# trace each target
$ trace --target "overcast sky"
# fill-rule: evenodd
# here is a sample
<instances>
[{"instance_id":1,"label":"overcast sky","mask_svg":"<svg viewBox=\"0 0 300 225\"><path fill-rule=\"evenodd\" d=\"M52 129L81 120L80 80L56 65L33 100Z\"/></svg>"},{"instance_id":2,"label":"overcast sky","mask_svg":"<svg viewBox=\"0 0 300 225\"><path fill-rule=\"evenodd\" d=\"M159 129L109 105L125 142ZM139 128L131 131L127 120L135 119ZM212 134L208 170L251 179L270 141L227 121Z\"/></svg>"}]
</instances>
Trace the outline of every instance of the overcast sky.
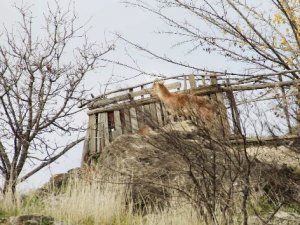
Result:
<instances>
[{"instance_id":1,"label":"overcast sky","mask_svg":"<svg viewBox=\"0 0 300 225\"><path fill-rule=\"evenodd\" d=\"M221 59L211 56L203 56L195 54L188 55L185 50L179 49L175 50L170 48L175 42L167 37L163 37L154 32L164 27L163 22L158 18L140 9L127 7L118 0L75 0L75 8L78 14L79 22L83 23L89 20L88 26L90 27L88 37L92 40L101 43L109 42L115 39L114 33L116 32L121 34L128 39L141 44L162 54L167 51L176 58L182 58L202 68L221 70L235 70L229 63ZM21 185L23 189L34 188L48 180L50 175L67 171L72 168L79 166L82 152L82 145L75 148L62 158L56 163L40 172L36 175L28 180L25 185ZM87 87L92 88L92 92L96 95L100 94L101 86L106 83L112 74L126 77L130 76L129 72L115 66L108 66L107 68L98 70L88 76L86 83ZM185 69L159 62L154 62L148 58L142 56L133 56L138 59L138 63L149 72L173 75L183 73L187 73L192 72ZM18 21L17 12L12 6L14 1L18 5L22 4L22 0L12 1L1 1L0 14L0 24L5 26L9 29ZM24 0L25 3L32 4L33 15L36 22L36 32L42 32L39 28L39 23L42 18L42 13L46 11L47 1ZM119 61L126 61L131 60L129 56L125 54L127 46L117 43L115 52L107 56ZM146 80L151 80L152 78L141 76L132 81L111 86L112 89L121 86L128 85L133 82L140 83ZM87 120L86 111L79 116L84 120ZM61 4L68 4L68 0L65 1L61 0Z\"/></svg>"}]
</instances>

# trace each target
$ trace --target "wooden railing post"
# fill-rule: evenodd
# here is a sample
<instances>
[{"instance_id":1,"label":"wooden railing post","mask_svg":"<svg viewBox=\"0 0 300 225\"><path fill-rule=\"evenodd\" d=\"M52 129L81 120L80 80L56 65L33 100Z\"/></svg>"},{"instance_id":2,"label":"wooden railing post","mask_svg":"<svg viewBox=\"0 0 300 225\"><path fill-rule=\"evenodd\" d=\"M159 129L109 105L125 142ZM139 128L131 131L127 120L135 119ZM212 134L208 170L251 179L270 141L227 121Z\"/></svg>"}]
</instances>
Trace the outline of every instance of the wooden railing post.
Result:
<instances>
[{"instance_id":1,"label":"wooden railing post","mask_svg":"<svg viewBox=\"0 0 300 225\"><path fill-rule=\"evenodd\" d=\"M214 97L218 104L218 112L220 116L220 121L222 125L223 131L223 136L225 137L230 135L230 127L229 125L227 111L225 107L224 98L222 91L221 93L217 93L213 95L216 97ZM212 86L213 85L218 85L217 76L212 76L214 75L210 76Z\"/></svg>"},{"instance_id":2,"label":"wooden railing post","mask_svg":"<svg viewBox=\"0 0 300 225\"><path fill-rule=\"evenodd\" d=\"M233 125L233 130L235 135L241 135L242 133L240 117L236 102L233 92L230 88L231 87L230 81L227 77L226 82L226 87L228 87L229 89L227 92L226 90L227 97L229 101L231 110Z\"/></svg>"},{"instance_id":3,"label":"wooden railing post","mask_svg":"<svg viewBox=\"0 0 300 225\"><path fill-rule=\"evenodd\" d=\"M285 87L283 86L280 87L282 93L283 105L282 104L283 109L287 124L288 128L290 134L292 134L292 128L290 120L290 117L288 109L288 102L285 90ZM282 76L283 75L278 75L278 78L281 83L283 81Z\"/></svg>"}]
</instances>

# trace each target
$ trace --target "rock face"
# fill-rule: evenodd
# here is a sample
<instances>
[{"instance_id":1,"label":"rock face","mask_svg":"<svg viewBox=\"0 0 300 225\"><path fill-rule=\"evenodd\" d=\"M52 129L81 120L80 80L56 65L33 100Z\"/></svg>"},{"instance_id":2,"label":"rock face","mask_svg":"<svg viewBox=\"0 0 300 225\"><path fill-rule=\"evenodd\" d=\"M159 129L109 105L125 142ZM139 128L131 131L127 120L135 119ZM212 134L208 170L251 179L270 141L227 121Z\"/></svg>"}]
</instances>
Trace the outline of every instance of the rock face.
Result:
<instances>
[{"instance_id":1,"label":"rock face","mask_svg":"<svg viewBox=\"0 0 300 225\"><path fill-rule=\"evenodd\" d=\"M114 142L104 148L98 160L99 172L104 179L107 179L118 176L118 181L130 184L130 190L133 198L136 204L153 208L164 208L168 203L168 199L170 195L168 187L174 184L179 185L184 177L188 169L188 165L180 154L182 146L186 146L187 142L195 148L197 144L191 142L191 132L193 127L185 122L182 124L173 124L172 128L168 126L168 132L162 131L158 133L153 132L146 136L136 134L119 136Z\"/></svg>"},{"instance_id":2,"label":"rock face","mask_svg":"<svg viewBox=\"0 0 300 225\"><path fill-rule=\"evenodd\" d=\"M120 183L128 184L130 190L135 203L140 209L147 208L163 208L169 205L171 193L175 190L180 192L183 196L198 196L192 200L200 201L214 201L213 198L220 199L224 198L227 192L224 187L228 188L230 178L235 177L233 188L237 187L236 192L241 192L242 186L237 186L243 184L247 165L247 161L244 156L243 149L237 149L231 146L225 146L219 138L212 140L204 133L188 122L185 121L172 124L165 127L161 130L143 136L136 134L119 136L116 140L109 145L105 147L98 157L97 172L101 178L106 181L113 179ZM284 199L289 202L300 200L298 186L300 183L300 175L294 173L288 168L277 168L270 164L258 160L254 156L251 161L251 171L252 181L270 196L275 196L272 200Z\"/></svg>"},{"instance_id":3,"label":"rock face","mask_svg":"<svg viewBox=\"0 0 300 225\"><path fill-rule=\"evenodd\" d=\"M61 222L55 221L53 217L46 216L40 215L19 215L21 216L17 216L9 218L8 223L8 225L66 225Z\"/></svg>"}]
</instances>

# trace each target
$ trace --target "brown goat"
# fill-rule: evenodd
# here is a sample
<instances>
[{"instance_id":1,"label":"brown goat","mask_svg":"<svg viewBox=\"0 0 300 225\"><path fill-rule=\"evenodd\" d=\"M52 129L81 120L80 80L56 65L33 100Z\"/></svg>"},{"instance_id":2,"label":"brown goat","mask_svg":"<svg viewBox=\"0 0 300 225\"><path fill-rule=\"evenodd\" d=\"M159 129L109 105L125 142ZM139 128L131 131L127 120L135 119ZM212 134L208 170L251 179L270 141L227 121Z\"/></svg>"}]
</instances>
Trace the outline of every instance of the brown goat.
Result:
<instances>
[{"instance_id":1,"label":"brown goat","mask_svg":"<svg viewBox=\"0 0 300 225\"><path fill-rule=\"evenodd\" d=\"M155 82L153 86L153 94L157 96L166 107L166 108L170 114L175 115L189 117L195 117L205 123L211 123L216 117L217 109L216 104L207 97L200 96L196 96L189 94L184 94L170 93L163 83Z\"/></svg>"}]
</instances>

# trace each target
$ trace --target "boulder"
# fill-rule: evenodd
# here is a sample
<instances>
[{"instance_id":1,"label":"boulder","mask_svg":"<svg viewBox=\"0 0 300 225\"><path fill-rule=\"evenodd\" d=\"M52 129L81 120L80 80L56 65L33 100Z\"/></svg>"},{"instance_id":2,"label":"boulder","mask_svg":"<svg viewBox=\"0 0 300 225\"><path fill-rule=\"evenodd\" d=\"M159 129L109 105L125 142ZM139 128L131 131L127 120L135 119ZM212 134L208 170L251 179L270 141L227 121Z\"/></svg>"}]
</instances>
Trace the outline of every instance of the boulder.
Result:
<instances>
[{"instance_id":1,"label":"boulder","mask_svg":"<svg viewBox=\"0 0 300 225\"><path fill-rule=\"evenodd\" d=\"M56 222L54 218L49 216L39 215L31 214L33 215L22 215L18 216L10 217L8 221L8 225L67 225L65 224L57 221Z\"/></svg>"}]
</instances>

